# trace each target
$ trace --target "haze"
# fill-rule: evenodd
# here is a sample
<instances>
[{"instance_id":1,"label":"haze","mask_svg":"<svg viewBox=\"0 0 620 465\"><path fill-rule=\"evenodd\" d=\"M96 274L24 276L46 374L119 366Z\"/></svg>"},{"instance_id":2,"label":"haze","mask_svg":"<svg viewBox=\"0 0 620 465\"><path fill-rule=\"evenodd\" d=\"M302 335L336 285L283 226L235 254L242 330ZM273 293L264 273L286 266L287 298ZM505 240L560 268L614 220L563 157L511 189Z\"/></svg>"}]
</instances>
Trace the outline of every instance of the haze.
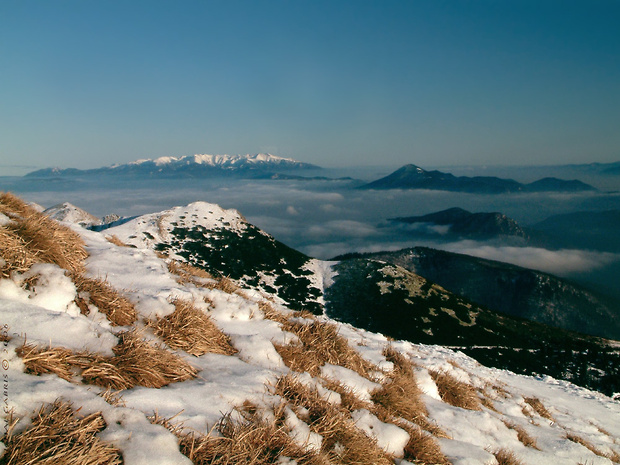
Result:
<instances>
[{"instance_id":1,"label":"haze","mask_svg":"<svg viewBox=\"0 0 620 465\"><path fill-rule=\"evenodd\" d=\"M588 163L618 161L620 144L620 34L617 27L620 5L617 1L348 1L150 1L4 0L0 5L0 65L2 69L0 124L0 175L18 175L47 166L89 168L146 158L189 155L196 153L233 154L267 152L325 166L417 164L421 166Z\"/></svg>"}]
</instances>

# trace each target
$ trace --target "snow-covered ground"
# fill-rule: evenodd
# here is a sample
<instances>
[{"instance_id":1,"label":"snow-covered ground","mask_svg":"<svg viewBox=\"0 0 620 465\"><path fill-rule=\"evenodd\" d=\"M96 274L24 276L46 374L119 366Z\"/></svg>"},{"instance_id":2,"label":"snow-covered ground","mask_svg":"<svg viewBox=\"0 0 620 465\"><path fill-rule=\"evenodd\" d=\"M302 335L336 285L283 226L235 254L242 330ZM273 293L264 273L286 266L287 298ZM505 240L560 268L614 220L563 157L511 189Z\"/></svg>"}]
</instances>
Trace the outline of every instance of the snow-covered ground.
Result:
<instances>
[{"instance_id":1,"label":"snow-covered ground","mask_svg":"<svg viewBox=\"0 0 620 465\"><path fill-rule=\"evenodd\" d=\"M265 318L259 305L266 297L254 290L232 293L180 283L168 270L166 262L143 242L134 241L134 248L115 245L105 238L110 231L95 232L71 225L85 240L88 253L87 272L91 277L102 277L134 303L139 314L138 327L144 327L144 321L169 314L174 310L171 299L176 298L191 300L212 318L238 351L235 355L205 354L198 357L176 351L200 372L194 380L169 384L159 389L138 387L122 391L123 406L111 406L98 394L103 390L95 386L66 381L53 374L37 376L25 373L24 364L15 351L25 341L42 346L64 347L109 355L117 340L116 333L129 328L113 327L101 313L93 311L85 317L75 303L76 287L57 265L39 264L28 272L42 276L34 289L24 289L19 283L28 276L13 275L12 279L0 279L0 321L2 332L12 338L2 343L3 411L13 409L17 417L29 417L44 403L63 398L81 407L84 414L101 411L108 425L99 437L120 447L126 465L182 464L191 462L180 452L175 436L162 426L151 423L147 417L156 412L163 417L173 417L185 426L207 433L227 412L249 400L257 405L272 405L275 397L270 388L278 377L290 372L273 344L285 344L296 337L282 329L278 322ZM600 394L549 378L533 378L485 367L461 353L439 346L425 346L399 341L388 341L386 337L334 322L348 341L364 358L386 372L392 367L383 354L388 344L414 362L415 371L431 421L447 433L448 438L437 439L444 454L456 465L489 465L497 463L492 451L502 448L511 449L524 464L612 464L609 460L566 438L572 433L584 438L605 454L620 453L620 403ZM442 400L430 372L442 370L487 393L494 407L474 411L452 406ZM396 457L397 463L408 463L399 458L408 439L406 430L384 423L366 409L358 409L351 414L358 427L377 440L378 444ZM381 377L371 381L344 367L326 364L321 371L325 377L334 378L353 389L362 400L369 400ZM321 439L293 414L290 418L291 434L309 447L316 447ZM147 216L132 222L137 229L130 233L138 236L147 230L154 234L158 226ZM531 411L524 400L529 398L538 398L554 418L549 420ZM516 430L507 425L518 425L537 441L537 448L527 447L518 440ZM201 205L199 215L213 214L235 222L214 205L210 212ZM329 267L319 262L312 264L325 280L329 280ZM306 382L321 385L321 380L305 373ZM290 313L283 305L271 303L281 312ZM29 423L25 418L16 429L25 429ZM148 327L144 334L156 338Z\"/></svg>"}]
</instances>

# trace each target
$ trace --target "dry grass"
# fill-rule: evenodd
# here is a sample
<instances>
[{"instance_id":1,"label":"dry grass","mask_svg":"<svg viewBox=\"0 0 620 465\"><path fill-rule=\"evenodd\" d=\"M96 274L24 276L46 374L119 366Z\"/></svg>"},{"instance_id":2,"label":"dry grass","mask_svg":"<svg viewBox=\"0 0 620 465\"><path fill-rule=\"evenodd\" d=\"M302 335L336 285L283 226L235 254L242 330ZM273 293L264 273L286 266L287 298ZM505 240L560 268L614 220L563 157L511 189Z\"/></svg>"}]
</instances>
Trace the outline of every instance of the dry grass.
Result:
<instances>
[{"instance_id":1,"label":"dry grass","mask_svg":"<svg viewBox=\"0 0 620 465\"><path fill-rule=\"evenodd\" d=\"M462 408L472 410L481 410L481 403L475 388L459 380L447 372L441 371L429 370L429 373L437 386L439 394L443 401L451 405Z\"/></svg>"},{"instance_id":2,"label":"dry grass","mask_svg":"<svg viewBox=\"0 0 620 465\"><path fill-rule=\"evenodd\" d=\"M178 356L161 346L145 340L137 331L133 330L118 335L120 340L119 344L112 349L115 355L114 357L96 357L82 373L82 377L85 382L116 390L122 390L138 385L151 388L159 388L174 382L180 382L195 378L198 371Z\"/></svg>"},{"instance_id":3,"label":"dry grass","mask_svg":"<svg viewBox=\"0 0 620 465\"><path fill-rule=\"evenodd\" d=\"M83 271L83 261L87 256L82 239L77 233L40 213L12 194L3 192L0 196L0 212L11 218L12 222L0 227L0 271L0 276L9 277L13 271L22 273L28 270L35 262L52 263L71 271Z\"/></svg>"},{"instance_id":4,"label":"dry grass","mask_svg":"<svg viewBox=\"0 0 620 465\"><path fill-rule=\"evenodd\" d=\"M275 309L271 303L264 301L258 302L259 309L263 314L264 318L284 324L288 321L288 316L279 311Z\"/></svg>"},{"instance_id":5,"label":"dry grass","mask_svg":"<svg viewBox=\"0 0 620 465\"><path fill-rule=\"evenodd\" d=\"M0 212L1 212L7 215L11 214L15 215L24 216L29 216L33 214L40 213L32 207L25 202L17 196L9 192L0 192Z\"/></svg>"},{"instance_id":6,"label":"dry grass","mask_svg":"<svg viewBox=\"0 0 620 465\"><path fill-rule=\"evenodd\" d=\"M342 408L350 412L361 409L366 409L370 411L374 411L375 405L371 402L362 400L352 388L336 380L330 379L322 379L321 384L328 389L340 395Z\"/></svg>"},{"instance_id":7,"label":"dry grass","mask_svg":"<svg viewBox=\"0 0 620 465\"><path fill-rule=\"evenodd\" d=\"M26 372L35 375L50 374L54 374L67 381L72 381L77 367L89 362L89 357L76 354L65 348L50 348L45 349L29 344L25 343L16 349L17 354L22 360L26 368Z\"/></svg>"},{"instance_id":8,"label":"dry grass","mask_svg":"<svg viewBox=\"0 0 620 465\"><path fill-rule=\"evenodd\" d=\"M137 320L137 314L134 306L128 299L123 296L106 281L102 279L87 277L80 273L71 273L71 277L78 291L78 297L75 301L83 313L88 314L88 302L97 307L100 312L104 314L113 325L122 326L132 325Z\"/></svg>"},{"instance_id":9,"label":"dry grass","mask_svg":"<svg viewBox=\"0 0 620 465\"><path fill-rule=\"evenodd\" d=\"M71 271L83 271L84 267L83 262L87 256L82 239L77 233L40 213L12 194L4 193L0 195L0 212L10 217L14 221L3 227L3 238L8 240L2 243L0 251L5 262L2 273L7 276L12 270L23 271L23 266L29 266L37 262L52 263ZM5 237L11 234L18 236L17 240ZM24 254L30 258L25 259Z\"/></svg>"},{"instance_id":10,"label":"dry grass","mask_svg":"<svg viewBox=\"0 0 620 465\"><path fill-rule=\"evenodd\" d=\"M443 453L434 437L421 429L402 422L395 422L396 425L406 430L410 437L408 442L404 449L404 458L413 463L424 465L451 465L451 463Z\"/></svg>"},{"instance_id":11,"label":"dry grass","mask_svg":"<svg viewBox=\"0 0 620 465\"><path fill-rule=\"evenodd\" d=\"M229 338L215 325L209 316L188 301L176 298L173 302L175 309L173 313L155 321L149 322L155 333L163 339L170 348L183 350L192 355L198 356L208 352L229 355L235 354L237 351L232 345Z\"/></svg>"},{"instance_id":12,"label":"dry grass","mask_svg":"<svg viewBox=\"0 0 620 465\"><path fill-rule=\"evenodd\" d=\"M216 285L212 280L214 279L211 274L204 270L191 265L187 263L176 260L170 260L167 265L168 271L177 276L177 281L181 284L193 284L198 287L212 288Z\"/></svg>"},{"instance_id":13,"label":"dry grass","mask_svg":"<svg viewBox=\"0 0 620 465\"><path fill-rule=\"evenodd\" d=\"M275 345L276 349L281 356L284 362L290 369L300 372L307 372L314 376L318 375L322 366L327 363L348 368L367 378L378 369L373 364L363 359L359 353L349 346L347 340L338 334L338 329L335 325L318 321L313 321L309 323L287 321L282 324L283 330L288 331L296 335L301 342L287 345Z\"/></svg>"},{"instance_id":14,"label":"dry grass","mask_svg":"<svg viewBox=\"0 0 620 465\"><path fill-rule=\"evenodd\" d=\"M527 447L533 448L537 450L540 450L537 445L536 439L529 435L526 430L522 427L514 423L507 420L502 420L506 427L513 430L517 433L517 437L520 442Z\"/></svg>"},{"instance_id":15,"label":"dry grass","mask_svg":"<svg viewBox=\"0 0 620 465\"><path fill-rule=\"evenodd\" d=\"M36 255L29 250L27 242L13 231L3 226L0 226L0 277L7 278L14 272L23 273L30 269L31 266L38 261Z\"/></svg>"},{"instance_id":16,"label":"dry grass","mask_svg":"<svg viewBox=\"0 0 620 465\"><path fill-rule=\"evenodd\" d=\"M122 459L119 450L99 440L96 435L107 426L100 412L80 418L71 404L57 400L52 404L42 407L32 420L32 427L19 434L13 434L12 427L4 440L7 447L4 455L0 460L3 465L57 464L86 465L93 465L106 464L111 465L122 464Z\"/></svg>"},{"instance_id":17,"label":"dry grass","mask_svg":"<svg viewBox=\"0 0 620 465\"><path fill-rule=\"evenodd\" d=\"M516 457L515 453L509 450L504 448L499 449L491 452L495 457L497 461L498 465L523 465L523 462Z\"/></svg>"},{"instance_id":18,"label":"dry grass","mask_svg":"<svg viewBox=\"0 0 620 465\"><path fill-rule=\"evenodd\" d=\"M144 340L134 329L133 330L119 334L120 342L113 349L115 356L109 357L83 352L74 353L64 348L54 348L42 349L26 344L17 349L17 353L24 362L27 372L36 375L52 373L68 381L73 381L76 375L81 375L83 382L100 386L114 390L128 389L137 385L154 388L158 388L174 382L179 382L194 378L198 371L178 356L163 347Z\"/></svg>"},{"instance_id":19,"label":"dry grass","mask_svg":"<svg viewBox=\"0 0 620 465\"><path fill-rule=\"evenodd\" d=\"M375 403L382 406L390 416L401 417L416 424L425 423L428 413L425 405L421 399L421 392L417 384L411 363L401 354L389 346L384 351L387 360L393 363L394 367L393 371L388 375L386 382L384 382L380 390L373 392L372 399Z\"/></svg>"},{"instance_id":20,"label":"dry grass","mask_svg":"<svg viewBox=\"0 0 620 465\"><path fill-rule=\"evenodd\" d=\"M321 435L323 439L321 450L322 455L331 463L340 464L390 464L394 462L391 456L377 446L376 441L357 428L345 409L341 409L321 398L317 391L303 384L293 376L285 375L278 379L274 387L274 392L294 406L297 410L298 417L307 423L312 431Z\"/></svg>"},{"instance_id":21,"label":"dry grass","mask_svg":"<svg viewBox=\"0 0 620 465\"><path fill-rule=\"evenodd\" d=\"M233 419L232 415L225 415L216 427L218 435L210 434L205 435L187 430L180 425L172 423L171 419L159 418L156 413L151 419L154 423L163 425L178 437L180 451L190 459L195 465L210 464L248 464L257 465L278 463L280 459L286 457L294 460L301 465L327 465L327 462L314 452L308 451L294 442L288 433L288 429L278 419L282 417L281 409L274 412L274 419L266 420L253 405L246 403L244 407L236 410L240 419Z\"/></svg>"},{"instance_id":22,"label":"dry grass","mask_svg":"<svg viewBox=\"0 0 620 465\"><path fill-rule=\"evenodd\" d=\"M228 277L220 277L212 288L231 294L237 293L241 289L233 280Z\"/></svg>"},{"instance_id":23,"label":"dry grass","mask_svg":"<svg viewBox=\"0 0 620 465\"><path fill-rule=\"evenodd\" d=\"M616 451L612 451L612 453L606 453L595 447L592 443L578 435L567 431L566 439L581 445L589 450L596 455L602 457L606 458L610 460L615 463L620 463L620 455Z\"/></svg>"},{"instance_id":24,"label":"dry grass","mask_svg":"<svg viewBox=\"0 0 620 465\"><path fill-rule=\"evenodd\" d=\"M536 413L542 417L551 421L555 421L555 420L549 411L545 407L541 401L537 398L533 397L524 398L524 402L532 408ZM532 415L525 408L523 411L526 415L530 416Z\"/></svg>"},{"instance_id":25,"label":"dry grass","mask_svg":"<svg viewBox=\"0 0 620 465\"><path fill-rule=\"evenodd\" d=\"M119 238L115 235L106 235L105 238L107 241L117 246L122 247L132 248L135 247L124 242Z\"/></svg>"}]
</instances>

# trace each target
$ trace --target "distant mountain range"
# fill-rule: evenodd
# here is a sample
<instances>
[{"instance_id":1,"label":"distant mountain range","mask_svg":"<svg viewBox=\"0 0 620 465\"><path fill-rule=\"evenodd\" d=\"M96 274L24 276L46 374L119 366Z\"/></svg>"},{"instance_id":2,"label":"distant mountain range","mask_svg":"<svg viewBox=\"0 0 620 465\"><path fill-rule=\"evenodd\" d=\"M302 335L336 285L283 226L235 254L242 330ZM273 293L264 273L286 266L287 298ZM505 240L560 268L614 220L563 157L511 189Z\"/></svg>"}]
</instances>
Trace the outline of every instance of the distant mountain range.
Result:
<instances>
[{"instance_id":1,"label":"distant mountain range","mask_svg":"<svg viewBox=\"0 0 620 465\"><path fill-rule=\"evenodd\" d=\"M544 178L528 184L524 184L511 179L506 179L490 176L477 176L473 177L461 176L456 176L436 170L430 171L425 170L413 164L409 164L402 167L389 175L359 187L361 189L424 189L452 191L485 194L491 194L517 192L552 192L556 191L567 192L596 191L595 187L577 180L563 180L551 177Z\"/></svg>"},{"instance_id":2,"label":"distant mountain range","mask_svg":"<svg viewBox=\"0 0 620 465\"><path fill-rule=\"evenodd\" d=\"M153 160L149 159L144 159L126 164L122 164L88 170L51 168L34 171L25 176L29 177L59 177L82 176L131 176L154 177L198 177L227 175L269 177L277 173L282 173L321 169L318 166L288 158L284 158L269 154L260 154L236 155L210 155L206 154L178 157L161 157Z\"/></svg>"}]
</instances>

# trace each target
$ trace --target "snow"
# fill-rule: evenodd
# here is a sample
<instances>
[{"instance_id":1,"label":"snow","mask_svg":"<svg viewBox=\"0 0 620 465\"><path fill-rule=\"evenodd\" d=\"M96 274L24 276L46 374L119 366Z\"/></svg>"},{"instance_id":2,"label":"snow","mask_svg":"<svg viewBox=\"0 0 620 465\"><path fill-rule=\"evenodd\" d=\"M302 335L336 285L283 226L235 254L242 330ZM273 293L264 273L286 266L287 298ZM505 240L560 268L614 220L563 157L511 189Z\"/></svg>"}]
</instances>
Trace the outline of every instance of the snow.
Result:
<instances>
[{"instance_id":1,"label":"snow","mask_svg":"<svg viewBox=\"0 0 620 465\"><path fill-rule=\"evenodd\" d=\"M352 418L358 428L365 432L367 435L376 439L379 446L396 457L402 457L404 454L404 449L409 440L409 434L404 430L395 425L381 422L378 418L369 411L365 409L361 409L352 412Z\"/></svg>"},{"instance_id":2,"label":"snow","mask_svg":"<svg viewBox=\"0 0 620 465\"><path fill-rule=\"evenodd\" d=\"M56 205L44 210L44 214L58 221L62 221L81 225L85 227L102 224L102 220L96 217L68 202L64 202Z\"/></svg>"},{"instance_id":3,"label":"snow","mask_svg":"<svg viewBox=\"0 0 620 465\"><path fill-rule=\"evenodd\" d=\"M210 353L197 357L178 353L200 372L195 379L156 389L137 387L122 392L123 406L110 406L98 394L103 390L94 386L69 382L52 375L35 376L24 373L24 364L14 351L25 341L38 345L86 350L109 355L117 340L116 333L126 328L112 327L98 311L83 316L73 301L77 290L64 271L54 265L37 264L27 273L0 280L0 325L13 339L3 344L2 370L8 382L3 399L6 407L14 409L16 417L29 416L45 403L61 397L81 407L83 413L101 411L108 425L99 437L120 447L126 465L191 463L179 451L176 439L167 429L151 423L147 417L157 412L161 417L171 417L198 431L209 432L226 413L248 400L260 406L276 405L278 400L270 391L277 377L290 372L273 346L290 342L296 337L283 331L278 323L265 319L257 304L264 298L258 291L244 291L243 296L179 283L151 248L156 238L174 222L210 224L216 227L228 222L231 228L243 228L245 223L238 212L201 202L138 218L105 231L136 247L119 247L106 241L104 234L75 227L85 241L90 255L86 263L88 276L105 278L110 284L124 293L135 305L142 321L174 311L169 299L179 297L195 302L230 338L238 353L231 356ZM393 367L382 354L388 344L415 362L415 375L431 420L451 437L438 439L441 449L455 465L488 465L496 463L491 451L504 447L513 451L525 464L611 464L610 460L566 439L569 431L585 438L603 452L620 452L620 404L608 397L556 379L522 376L506 371L484 367L464 354L442 347L387 340L383 335L367 332L345 324L332 322L361 356L387 372ZM428 370L444 370L463 381L496 394L490 397L496 410L468 411L443 402ZM355 424L396 457L401 457L409 436L402 428L382 422L367 409L352 412ZM338 380L367 402L380 384L340 366L327 364L320 369L323 377ZM295 442L318 451L323 441L291 408L285 408L285 421ZM306 373L298 376L299 381L317 389L322 398L339 405L341 397L323 386L320 380ZM523 413L526 397L537 397L553 415L554 421ZM315 260L309 266L322 290L332 275L331 264ZM537 442L539 450L523 446L507 422L523 427ZM20 285L23 279L39 274L37 286L27 291ZM22 421L17 430L27 428L28 421ZM286 313L288 309L272 303Z\"/></svg>"}]
</instances>

